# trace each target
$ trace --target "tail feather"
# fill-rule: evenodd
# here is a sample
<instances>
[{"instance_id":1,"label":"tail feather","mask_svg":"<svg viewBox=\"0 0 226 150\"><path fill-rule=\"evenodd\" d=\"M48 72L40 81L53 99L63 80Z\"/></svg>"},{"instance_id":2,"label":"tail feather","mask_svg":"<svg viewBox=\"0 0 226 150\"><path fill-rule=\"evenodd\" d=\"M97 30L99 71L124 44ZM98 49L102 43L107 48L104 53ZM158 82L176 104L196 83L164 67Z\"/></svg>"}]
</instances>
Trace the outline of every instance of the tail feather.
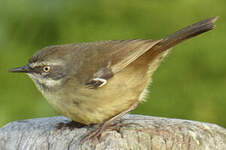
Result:
<instances>
[{"instance_id":1,"label":"tail feather","mask_svg":"<svg viewBox=\"0 0 226 150\"><path fill-rule=\"evenodd\" d=\"M210 18L191 25L180 30L165 38L158 43L154 46L151 49L152 53L156 53L158 54L174 46L183 41L191 38L201 34L210 30L214 29L215 25L216 20L217 22L218 17L212 17L214 18Z\"/></svg>"}]
</instances>

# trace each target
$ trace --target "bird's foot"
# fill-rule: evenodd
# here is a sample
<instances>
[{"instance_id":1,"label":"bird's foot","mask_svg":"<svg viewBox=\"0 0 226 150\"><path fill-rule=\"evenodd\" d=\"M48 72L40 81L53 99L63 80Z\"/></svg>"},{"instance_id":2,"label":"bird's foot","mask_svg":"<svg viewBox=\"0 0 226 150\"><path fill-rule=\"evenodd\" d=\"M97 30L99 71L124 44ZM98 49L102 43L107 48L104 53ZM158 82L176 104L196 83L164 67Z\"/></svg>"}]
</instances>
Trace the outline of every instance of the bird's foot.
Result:
<instances>
[{"instance_id":1,"label":"bird's foot","mask_svg":"<svg viewBox=\"0 0 226 150\"><path fill-rule=\"evenodd\" d=\"M100 137L102 133L107 127L108 126L104 125L104 123L103 123L99 125L95 128L95 125L94 127L95 129L87 133L82 139L81 138L80 144L82 144L88 140L92 140L90 141L95 142L95 141L99 142Z\"/></svg>"},{"instance_id":2,"label":"bird's foot","mask_svg":"<svg viewBox=\"0 0 226 150\"><path fill-rule=\"evenodd\" d=\"M102 123L95 129L87 134L81 139L80 144L83 144L85 141L90 140L94 141L95 140L99 142L99 141L101 137L102 132L106 130L107 129L111 130L115 130L120 133L120 128L123 127L127 127L135 123L128 123L124 124L123 125L122 120L119 120L118 122L119 117L120 118L127 113L132 110L136 108L139 102L136 102L130 106L129 109L126 110L120 113L108 120L103 123ZM140 124L139 126L141 126Z\"/></svg>"},{"instance_id":3,"label":"bird's foot","mask_svg":"<svg viewBox=\"0 0 226 150\"><path fill-rule=\"evenodd\" d=\"M99 142L103 132L107 130L110 131L108 130L113 131L115 131L121 134L121 128L126 127L136 126L140 126L143 127L143 126L137 123L132 123L134 122L128 123L123 123L123 120L119 120L119 121L114 122L116 123L110 123L112 124L106 123L107 122L101 124L92 131L88 132L88 134L87 134L81 139L80 144L82 144L87 141L90 140L92 141L90 142L97 142L97 143Z\"/></svg>"},{"instance_id":4,"label":"bird's foot","mask_svg":"<svg viewBox=\"0 0 226 150\"><path fill-rule=\"evenodd\" d=\"M70 128L68 129L72 130L76 128L81 128L85 126L87 126L78 122L72 121L69 122L65 122L67 123L62 122L58 123L55 127L57 129Z\"/></svg>"}]
</instances>

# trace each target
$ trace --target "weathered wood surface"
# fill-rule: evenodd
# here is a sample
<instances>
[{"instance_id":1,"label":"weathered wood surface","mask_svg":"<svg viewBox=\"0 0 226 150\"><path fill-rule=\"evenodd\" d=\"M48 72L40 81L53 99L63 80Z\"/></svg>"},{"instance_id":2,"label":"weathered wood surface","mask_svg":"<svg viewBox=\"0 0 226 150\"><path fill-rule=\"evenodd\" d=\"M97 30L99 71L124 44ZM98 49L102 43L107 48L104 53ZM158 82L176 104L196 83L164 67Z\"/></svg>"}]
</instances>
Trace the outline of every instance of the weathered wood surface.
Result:
<instances>
[{"instance_id":1,"label":"weathered wood surface","mask_svg":"<svg viewBox=\"0 0 226 150\"><path fill-rule=\"evenodd\" d=\"M84 134L92 130L92 128L85 127L71 130L67 128L57 129L55 127L57 123L71 121L63 116L55 117L34 119L12 122L0 128L0 150L78 150L82 149L87 150L93 149L100 150L172 150L226 150L226 129L223 128L217 125L185 120L164 118L135 115L125 115L123 123L132 123L130 122L141 124L139 125L133 125L121 128L120 132L112 131L105 131L102 135L100 142L96 144L89 141L86 142L81 145L79 143Z\"/></svg>"}]
</instances>

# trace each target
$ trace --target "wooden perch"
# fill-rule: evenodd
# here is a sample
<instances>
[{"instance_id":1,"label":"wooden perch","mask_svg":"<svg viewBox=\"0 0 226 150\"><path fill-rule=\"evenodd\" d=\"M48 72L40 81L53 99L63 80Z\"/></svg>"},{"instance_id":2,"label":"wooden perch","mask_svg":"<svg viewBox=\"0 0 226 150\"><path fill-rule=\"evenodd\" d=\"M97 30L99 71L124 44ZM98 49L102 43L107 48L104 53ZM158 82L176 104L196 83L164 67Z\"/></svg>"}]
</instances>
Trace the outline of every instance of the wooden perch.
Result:
<instances>
[{"instance_id":1,"label":"wooden perch","mask_svg":"<svg viewBox=\"0 0 226 150\"><path fill-rule=\"evenodd\" d=\"M85 150L149 150L226 150L226 129L214 124L204 123L193 121L145 116L139 115L126 115L123 119L123 123L136 123L126 127L121 127L120 132L114 131L105 131L100 139L99 143L95 144L90 141L85 142L81 146L79 143L81 138L88 132L93 129L90 127L85 127L71 130L68 128L57 129L55 124L62 122L69 122L70 120L64 117L55 117L25 120L12 122L0 128L0 150L80 150L78 149Z\"/></svg>"}]
</instances>

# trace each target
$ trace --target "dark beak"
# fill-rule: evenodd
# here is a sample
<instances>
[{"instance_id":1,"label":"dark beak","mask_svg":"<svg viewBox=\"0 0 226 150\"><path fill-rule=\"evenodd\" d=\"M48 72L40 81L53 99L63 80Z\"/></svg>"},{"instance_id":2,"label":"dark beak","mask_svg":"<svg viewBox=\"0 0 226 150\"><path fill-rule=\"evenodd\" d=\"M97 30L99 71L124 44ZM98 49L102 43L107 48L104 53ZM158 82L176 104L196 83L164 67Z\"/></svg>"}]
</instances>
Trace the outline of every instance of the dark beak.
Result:
<instances>
[{"instance_id":1,"label":"dark beak","mask_svg":"<svg viewBox=\"0 0 226 150\"><path fill-rule=\"evenodd\" d=\"M12 72L25 73L29 73L30 71L30 67L27 65L26 65L22 67L13 68L8 70L8 72Z\"/></svg>"}]
</instances>

